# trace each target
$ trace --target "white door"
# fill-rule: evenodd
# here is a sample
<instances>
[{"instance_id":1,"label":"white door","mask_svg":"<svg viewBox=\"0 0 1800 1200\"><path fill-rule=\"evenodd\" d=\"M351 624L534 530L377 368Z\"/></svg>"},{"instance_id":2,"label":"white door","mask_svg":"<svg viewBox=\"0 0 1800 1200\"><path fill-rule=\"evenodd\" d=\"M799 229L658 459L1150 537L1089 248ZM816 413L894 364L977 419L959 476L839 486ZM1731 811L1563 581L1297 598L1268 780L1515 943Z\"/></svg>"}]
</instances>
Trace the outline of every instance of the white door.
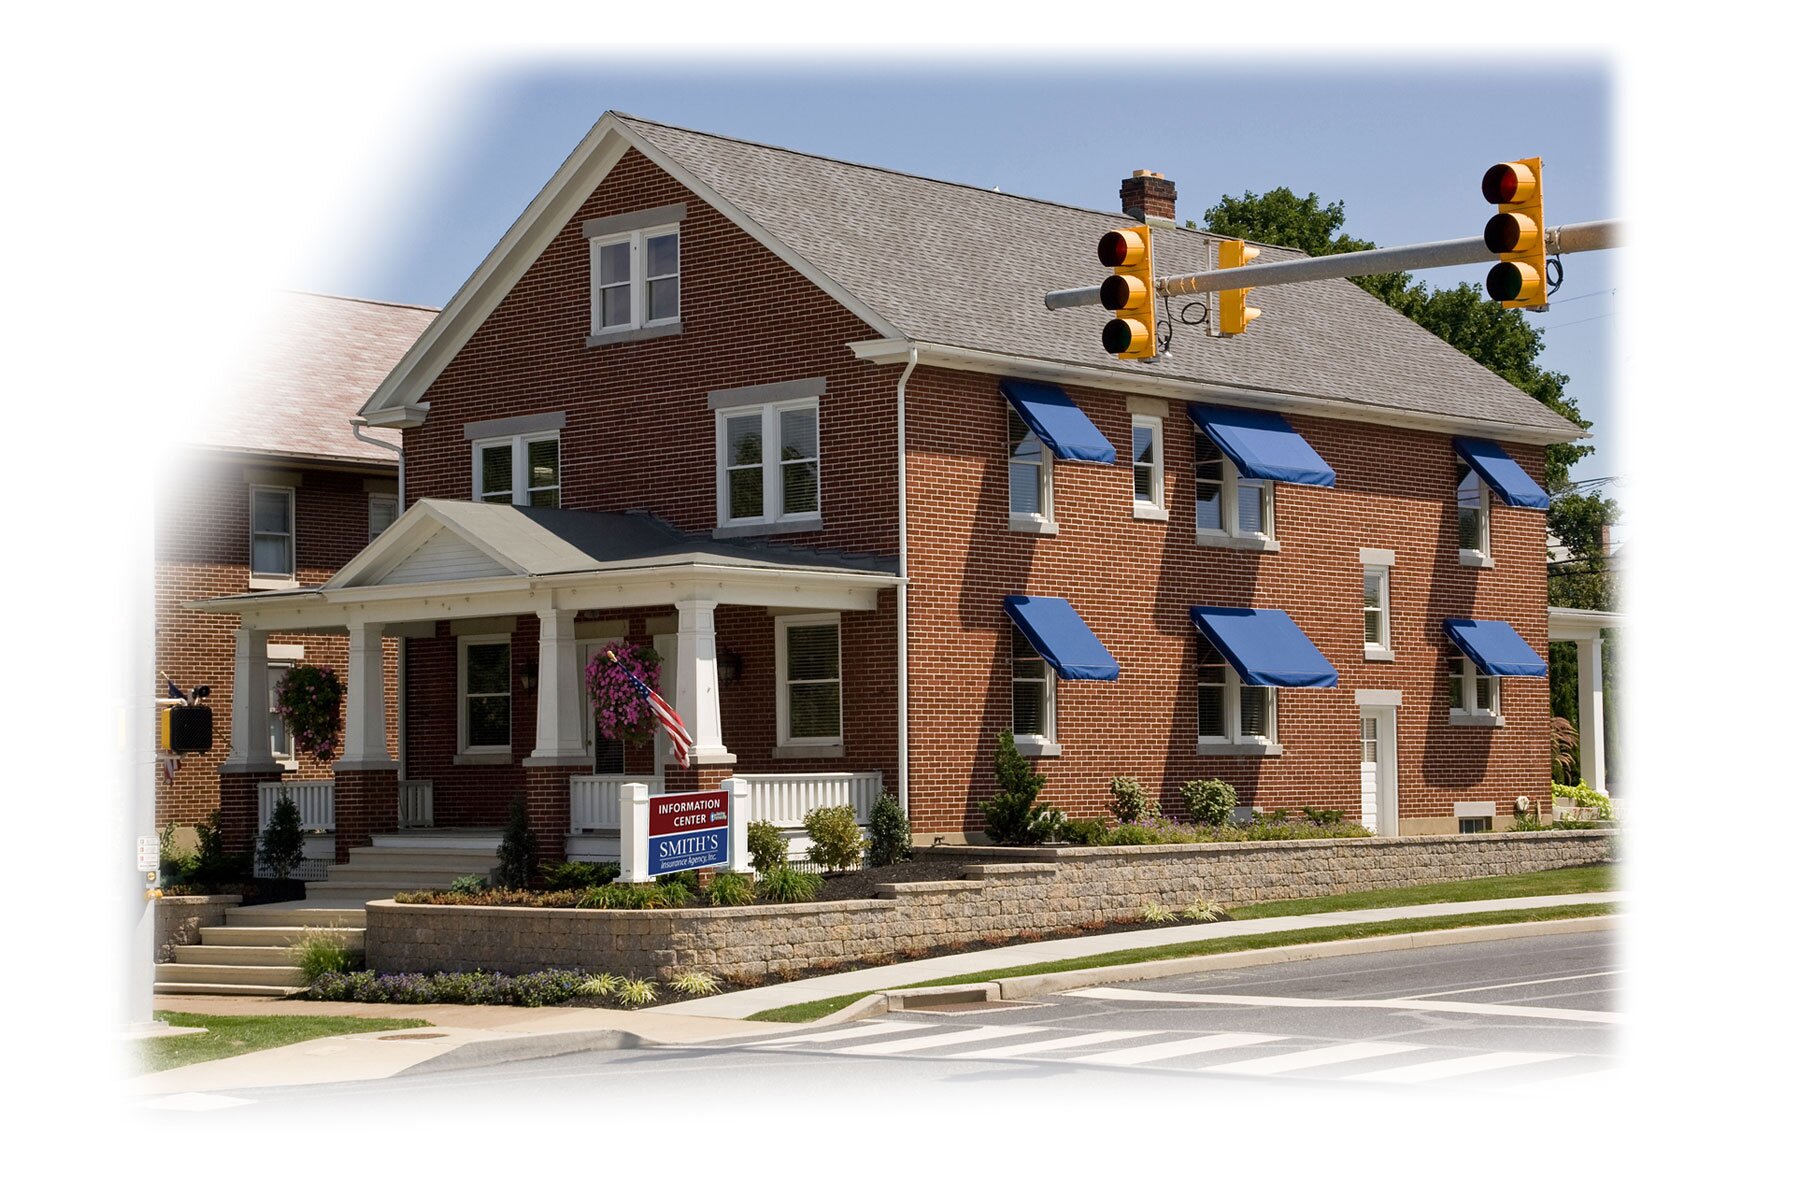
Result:
<instances>
[{"instance_id":1,"label":"white door","mask_svg":"<svg viewBox=\"0 0 1800 1200\"><path fill-rule=\"evenodd\" d=\"M1374 717L1365 715L1360 718L1361 734L1361 823L1372 832L1378 829L1379 770L1379 720Z\"/></svg>"},{"instance_id":2,"label":"white door","mask_svg":"<svg viewBox=\"0 0 1800 1200\"><path fill-rule=\"evenodd\" d=\"M1361 822L1374 833L1383 836L1398 836L1398 811L1396 755L1396 709L1391 706L1365 706L1359 709L1361 757Z\"/></svg>"}]
</instances>

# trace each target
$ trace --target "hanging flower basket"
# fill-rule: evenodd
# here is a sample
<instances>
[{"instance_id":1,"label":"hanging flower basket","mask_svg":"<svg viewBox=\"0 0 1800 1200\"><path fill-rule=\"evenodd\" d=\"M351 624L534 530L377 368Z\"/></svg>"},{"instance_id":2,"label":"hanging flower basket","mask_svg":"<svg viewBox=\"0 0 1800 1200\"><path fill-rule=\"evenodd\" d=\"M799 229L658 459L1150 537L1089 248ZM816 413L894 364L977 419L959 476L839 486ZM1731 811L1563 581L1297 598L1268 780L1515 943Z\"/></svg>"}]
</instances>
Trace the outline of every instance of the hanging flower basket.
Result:
<instances>
[{"instance_id":1,"label":"hanging flower basket","mask_svg":"<svg viewBox=\"0 0 1800 1200\"><path fill-rule=\"evenodd\" d=\"M661 657L650 647L617 642L600 651L588 662L585 673L586 687L594 708L597 734L602 738L618 740L633 745L647 745L653 738L658 725L648 700L632 684L628 672L633 673L653 690L659 689ZM617 663L607 657L608 649L617 657Z\"/></svg>"},{"instance_id":2,"label":"hanging flower basket","mask_svg":"<svg viewBox=\"0 0 1800 1200\"><path fill-rule=\"evenodd\" d=\"M323 763L336 757L341 737L341 705L343 694L343 685L331 668L297 665L289 669L275 690L275 709L290 733L297 751L307 753Z\"/></svg>"}]
</instances>

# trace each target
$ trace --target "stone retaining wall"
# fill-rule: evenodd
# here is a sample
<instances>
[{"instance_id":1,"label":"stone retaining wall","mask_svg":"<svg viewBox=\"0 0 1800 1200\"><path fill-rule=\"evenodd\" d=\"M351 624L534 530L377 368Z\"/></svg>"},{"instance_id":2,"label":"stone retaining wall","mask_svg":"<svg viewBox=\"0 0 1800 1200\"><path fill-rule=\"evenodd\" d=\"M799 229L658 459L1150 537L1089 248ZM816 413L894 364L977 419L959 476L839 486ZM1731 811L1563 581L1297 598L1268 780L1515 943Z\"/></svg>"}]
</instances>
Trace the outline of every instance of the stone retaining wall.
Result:
<instances>
[{"instance_id":1,"label":"stone retaining wall","mask_svg":"<svg viewBox=\"0 0 1800 1200\"><path fill-rule=\"evenodd\" d=\"M561 910L490 906L406 905L381 900L367 905L366 962L380 972L486 969L510 973L559 968L666 977L673 969L699 967L732 977L754 978L1031 932L1050 932L1137 918L1147 902L1178 910L1200 897L1230 905L1537 871L1602 862L1609 856L1610 833L1581 831L1127 847L947 848L919 852L934 857L1002 857L1009 861L970 864L959 881L886 884L875 899L823 903L649 911Z\"/></svg>"},{"instance_id":2,"label":"stone retaining wall","mask_svg":"<svg viewBox=\"0 0 1800 1200\"><path fill-rule=\"evenodd\" d=\"M155 915L156 963L173 962L175 947L198 944L200 928L224 925L226 911L240 905L242 897L238 895L207 895L203 896L164 896L155 900Z\"/></svg>"}]
</instances>

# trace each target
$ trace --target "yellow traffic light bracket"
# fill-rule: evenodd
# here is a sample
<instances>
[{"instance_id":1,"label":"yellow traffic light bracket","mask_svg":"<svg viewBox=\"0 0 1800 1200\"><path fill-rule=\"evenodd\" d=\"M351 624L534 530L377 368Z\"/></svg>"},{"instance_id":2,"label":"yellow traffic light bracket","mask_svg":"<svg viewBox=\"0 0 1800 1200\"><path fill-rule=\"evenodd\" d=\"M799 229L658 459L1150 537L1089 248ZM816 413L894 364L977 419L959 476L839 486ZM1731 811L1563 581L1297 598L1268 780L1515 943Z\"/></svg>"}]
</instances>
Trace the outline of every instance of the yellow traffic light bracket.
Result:
<instances>
[{"instance_id":1,"label":"yellow traffic light bracket","mask_svg":"<svg viewBox=\"0 0 1800 1200\"><path fill-rule=\"evenodd\" d=\"M1246 305L1249 287L1235 289L1221 289L1218 294L1218 316L1220 333L1229 337L1245 333L1250 321L1261 315L1260 310ZM1224 270L1242 267L1261 255L1259 249L1249 246L1242 239L1222 240L1218 245L1218 269Z\"/></svg>"},{"instance_id":2,"label":"yellow traffic light bracket","mask_svg":"<svg viewBox=\"0 0 1800 1200\"><path fill-rule=\"evenodd\" d=\"M1508 308L1544 309L1548 301L1546 252L1544 229L1541 158L1533 157L1493 165L1482 177L1483 198L1499 207L1484 229L1483 240L1488 250L1501 258L1490 270L1485 284L1489 296Z\"/></svg>"},{"instance_id":3,"label":"yellow traffic light bracket","mask_svg":"<svg viewBox=\"0 0 1800 1200\"><path fill-rule=\"evenodd\" d=\"M1101 238L1098 248L1099 262L1113 269L1113 274L1101 283L1101 304L1116 314L1103 329L1102 342L1106 351L1128 360L1153 359L1156 355L1155 332L1155 300L1151 230L1147 223L1110 231Z\"/></svg>"}]
</instances>

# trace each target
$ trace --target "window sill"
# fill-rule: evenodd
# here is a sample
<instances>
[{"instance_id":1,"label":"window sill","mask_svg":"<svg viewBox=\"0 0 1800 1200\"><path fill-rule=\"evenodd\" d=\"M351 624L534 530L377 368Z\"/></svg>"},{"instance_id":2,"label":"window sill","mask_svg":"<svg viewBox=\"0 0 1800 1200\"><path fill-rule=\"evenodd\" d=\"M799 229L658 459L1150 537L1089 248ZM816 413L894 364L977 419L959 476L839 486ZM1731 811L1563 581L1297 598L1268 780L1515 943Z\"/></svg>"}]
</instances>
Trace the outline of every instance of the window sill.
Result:
<instances>
[{"instance_id":1,"label":"window sill","mask_svg":"<svg viewBox=\"0 0 1800 1200\"><path fill-rule=\"evenodd\" d=\"M1365 661L1378 662L1395 662L1395 652L1390 649L1365 645L1364 654Z\"/></svg>"},{"instance_id":2,"label":"window sill","mask_svg":"<svg viewBox=\"0 0 1800 1200\"><path fill-rule=\"evenodd\" d=\"M252 591L277 590L287 590L294 589L299 586L296 579L291 576L287 577L251 576L248 585L248 590Z\"/></svg>"},{"instance_id":3,"label":"window sill","mask_svg":"<svg viewBox=\"0 0 1800 1200\"><path fill-rule=\"evenodd\" d=\"M773 759L841 759L846 755L842 742L826 744L790 744L778 745L771 749L770 754Z\"/></svg>"},{"instance_id":4,"label":"window sill","mask_svg":"<svg viewBox=\"0 0 1800 1200\"><path fill-rule=\"evenodd\" d=\"M1459 564L1463 566L1481 568L1491 568L1495 565L1493 558L1487 553L1478 550L1460 549L1459 554Z\"/></svg>"},{"instance_id":5,"label":"window sill","mask_svg":"<svg viewBox=\"0 0 1800 1200\"><path fill-rule=\"evenodd\" d=\"M1205 757L1227 756L1232 757L1275 757L1283 755L1283 748L1279 743L1263 742L1212 742L1202 741L1197 744L1196 752L1198 756Z\"/></svg>"},{"instance_id":6,"label":"window sill","mask_svg":"<svg viewBox=\"0 0 1800 1200\"><path fill-rule=\"evenodd\" d=\"M456 754L453 759L453 765L511 765L513 761L511 750L494 750L492 751L466 751Z\"/></svg>"},{"instance_id":7,"label":"window sill","mask_svg":"<svg viewBox=\"0 0 1800 1200\"><path fill-rule=\"evenodd\" d=\"M1270 553L1277 552L1282 548L1278 540L1266 537L1233 535L1209 531L1196 531L1196 545L1201 546L1234 549Z\"/></svg>"},{"instance_id":8,"label":"window sill","mask_svg":"<svg viewBox=\"0 0 1800 1200\"><path fill-rule=\"evenodd\" d=\"M588 335L585 340L585 345L590 348L623 343L642 341L661 337L678 335L683 332L682 322L677 321L672 323L645 327L612 330Z\"/></svg>"},{"instance_id":9,"label":"window sill","mask_svg":"<svg viewBox=\"0 0 1800 1200\"><path fill-rule=\"evenodd\" d=\"M1498 728L1505 726L1505 717L1499 714L1476 712L1460 712L1452 710L1449 715L1449 723L1453 726Z\"/></svg>"},{"instance_id":10,"label":"window sill","mask_svg":"<svg viewBox=\"0 0 1800 1200\"><path fill-rule=\"evenodd\" d=\"M1133 518L1139 520L1162 521L1168 521L1168 511L1163 507L1143 501L1134 501Z\"/></svg>"},{"instance_id":11,"label":"window sill","mask_svg":"<svg viewBox=\"0 0 1800 1200\"><path fill-rule=\"evenodd\" d=\"M1050 739L1039 736L1027 735L1025 736L1015 736L1015 746L1021 756L1029 758L1042 758L1061 757L1062 751L1060 744Z\"/></svg>"},{"instance_id":12,"label":"window sill","mask_svg":"<svg viewBox=\"0 0 1800 1200\"><path fill-rule=\"evenodd\" d=\"M822 516L814 515L795 519L716 526L710 535L717 540L753 537L763 537L788 533L813 532L823 530Z\"/></svg>"},{"instance_id":13,"label":"window sill","mask_svg":"<svg viewBox=\"0 0 1800 1200\"><path fill-rule=\"evenodd\" d=\"M1045 536L1053 536L1059 533L1059 527L1055 521L1046 517L1015 514L1009 514L1009 531Z\"/></svg>"}]
</instances>

